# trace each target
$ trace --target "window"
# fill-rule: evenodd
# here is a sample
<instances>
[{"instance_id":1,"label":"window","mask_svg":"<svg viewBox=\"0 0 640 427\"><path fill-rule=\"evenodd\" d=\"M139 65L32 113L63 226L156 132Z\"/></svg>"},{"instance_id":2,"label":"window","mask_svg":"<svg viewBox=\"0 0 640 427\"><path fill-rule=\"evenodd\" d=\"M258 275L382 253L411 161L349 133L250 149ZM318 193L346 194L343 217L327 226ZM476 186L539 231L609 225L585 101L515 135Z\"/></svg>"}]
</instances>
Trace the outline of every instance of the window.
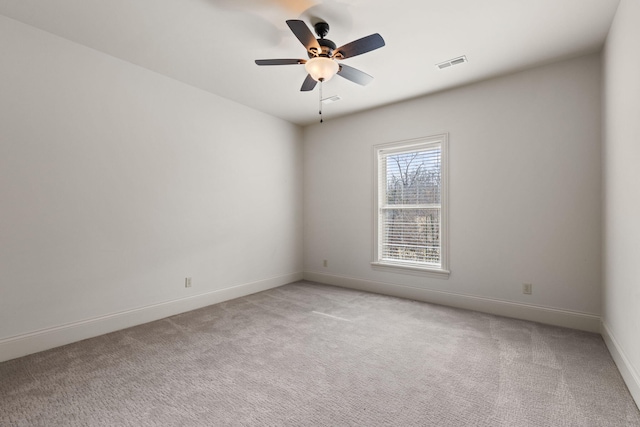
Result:
<instances>
[{"instance_id":1,"label":"window","mask_svg":"<svg viewBox=\"0 0 640 427\"><path fill-rule=\"evenodd\" d=\"M435 274L440 277L448 277L447 216L447 135L443 134L424 138L375 146L375 195L374 258L372 264L375 268L395 268Z\"/></svg>"}]
</instances>

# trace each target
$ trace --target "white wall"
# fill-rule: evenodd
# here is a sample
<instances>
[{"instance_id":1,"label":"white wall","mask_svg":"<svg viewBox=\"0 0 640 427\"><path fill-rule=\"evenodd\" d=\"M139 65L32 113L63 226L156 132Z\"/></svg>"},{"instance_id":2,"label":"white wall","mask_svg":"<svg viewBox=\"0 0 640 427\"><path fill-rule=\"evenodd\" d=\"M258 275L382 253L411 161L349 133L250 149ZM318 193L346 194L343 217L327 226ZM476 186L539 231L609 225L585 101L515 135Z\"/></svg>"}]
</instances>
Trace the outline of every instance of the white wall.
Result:
<instances>
[{"instance_id":1,"label":"white wall","mask_svg":"<svg viewBox=\"0 0 640 427\"><path fill-rule=\"evenodd\" d=\"M308 127L304 134L305 279L358 288L590 330L599 330L601 271L601 200L600 57L594 54L545 66L421 98ZM372 254L373 145L445 132L450 134L450 276L448 280L373 270L370 265ZM522 283L533 283L533 296L522 295ZM472 61L460 67L473 67Z\"/></svg>"},{"instance_id":2,"label":"white wall","mask_svg":"<svg viewBox=\"0 0 640 427\"><path fill-rule=\"evenodd\" d=\"M640 406L640 24L640 0L621 0L604 49L604 106L603 110L604 124L604 187L605 192L604 219L605 240L603 298L603 334L635 400Z\"/></svg>"},{"instance_id":3,"label":"white wall","mask_svg":"<svg viewBox=\"0 0 640 427\"><path fill-rule=\"evenodd\" d=\"M287 283L302 277L302 155L301 128L74 43L0 16L0 278L0 360L6 359L224 299ZM184 278L193 277L193 288L185 289Z\"/></svg>"}]
</instances>

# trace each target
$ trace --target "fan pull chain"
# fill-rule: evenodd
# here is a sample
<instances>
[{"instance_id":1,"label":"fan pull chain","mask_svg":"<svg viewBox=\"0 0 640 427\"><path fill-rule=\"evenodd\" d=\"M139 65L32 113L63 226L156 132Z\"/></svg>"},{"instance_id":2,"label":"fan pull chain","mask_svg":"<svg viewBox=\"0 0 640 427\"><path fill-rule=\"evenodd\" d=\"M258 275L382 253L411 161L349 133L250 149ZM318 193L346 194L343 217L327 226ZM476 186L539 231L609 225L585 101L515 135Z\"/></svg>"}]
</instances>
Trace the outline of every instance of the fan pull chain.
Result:
<instances>
[{"instance_id":1,"label":"fan pull chain","mask_svg":"<svg viewBox=\"0 0 640 427\"><path fill-rule=\"evenodd\" d=\"M323 123L322 110L322 85L323 79L320 79L319 84L320 82L319 89L319 107L320 123Z\"/></svg>"}]
</instances>

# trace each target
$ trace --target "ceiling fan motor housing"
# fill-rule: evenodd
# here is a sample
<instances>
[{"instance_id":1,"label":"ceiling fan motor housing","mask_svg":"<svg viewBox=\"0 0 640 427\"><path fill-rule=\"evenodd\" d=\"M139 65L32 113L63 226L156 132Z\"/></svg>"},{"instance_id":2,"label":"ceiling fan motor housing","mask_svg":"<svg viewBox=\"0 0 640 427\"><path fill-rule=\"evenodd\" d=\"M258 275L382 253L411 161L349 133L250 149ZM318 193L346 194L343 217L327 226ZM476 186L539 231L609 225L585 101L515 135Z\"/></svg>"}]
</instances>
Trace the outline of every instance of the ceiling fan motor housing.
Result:
<instances>
[{"instance_id":1,"label":"ceiling fan motor housing","mask_svg":"<svg viewBox=\"0 0 640 427\"><path fill-rule=\"evenodd\" d=\"M328 39L321 38L316 40L320 46L321 50L319 52L315 47L311 47L308 51L309 59L316 56L327 57L332 57L334 51L337 47L335 43Z\"/></svg>"},{"instance_id":2,"label":"ceiling fan motor housing","mask_svg":"<svg viewBox=\"0 0 640 427\"><path fill-rule=\"evenodd\" d=\"M334 52L337 47L333 41L323 38L328 34L329 30L329 24L325 22L318 22L314 25L314 29L316 33L320 38L316 40L320 46L321 50L319 52L316 47L310 47L308 50L308 55L310 59L317 56L332 58Z\"/></svg>"}]
</instances>

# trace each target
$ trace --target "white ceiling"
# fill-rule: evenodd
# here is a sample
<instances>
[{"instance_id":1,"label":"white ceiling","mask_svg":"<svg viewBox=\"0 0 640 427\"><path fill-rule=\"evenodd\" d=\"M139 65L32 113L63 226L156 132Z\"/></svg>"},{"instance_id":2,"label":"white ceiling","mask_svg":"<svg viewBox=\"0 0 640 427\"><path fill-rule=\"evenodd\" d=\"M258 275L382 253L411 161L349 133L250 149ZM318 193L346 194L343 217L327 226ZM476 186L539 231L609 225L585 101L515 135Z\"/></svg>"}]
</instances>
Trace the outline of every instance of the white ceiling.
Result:
<instances>
[{"instance_id":1,"label":"white ceiling","mask_svg":"<svg viewBox=\"0 0 640 427\"><path fill-rule=\"evenodd\" d=\"M619 0L232 0L0 0L0 13L9 17L294 123L304 125L318 121L318 89L305 93L298 91L306 75L302 65L258 67L253 60L275 58L306 58L305 49L286 26L286 19L301 19L309 23L319 19L328 22L331 28L327 37L339 46L378 31L386 41L386 47L344 61L344 63L373 75L376 79L365 88L338 77L324 84L323 97L338 95L343 99L324 107L325 119L422 95L563 58L598 51L603 44ZM440 71L434 64L465 54L470 62Z\"/></svg>"}]
</instances>

